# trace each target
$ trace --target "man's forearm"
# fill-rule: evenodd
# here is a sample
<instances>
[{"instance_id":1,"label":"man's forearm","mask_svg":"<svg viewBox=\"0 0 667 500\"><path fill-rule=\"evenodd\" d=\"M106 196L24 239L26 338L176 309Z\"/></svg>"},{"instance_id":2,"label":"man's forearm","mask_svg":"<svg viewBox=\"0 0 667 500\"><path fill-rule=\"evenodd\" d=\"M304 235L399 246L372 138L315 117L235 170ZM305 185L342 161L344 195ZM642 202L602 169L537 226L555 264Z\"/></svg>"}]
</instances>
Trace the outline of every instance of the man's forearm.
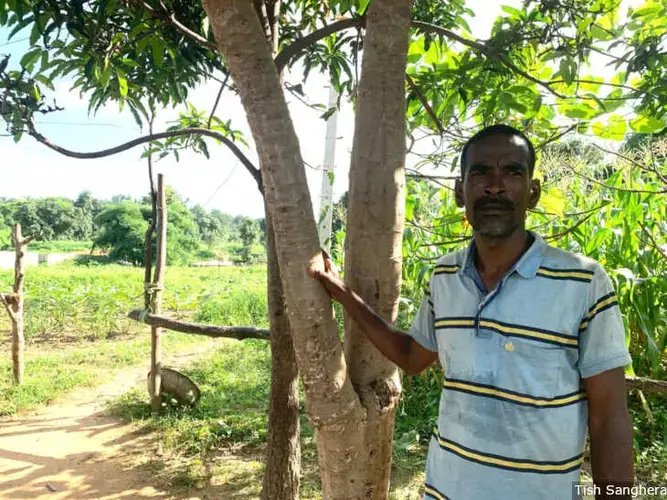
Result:
<instances>
[{"instance_id":1,"label":"man's forearm","mask_svg":"<svg viewBox=\"0 0 667 500\"><path fill-rule=\"evenodd\" d=\"M415 342L410 336L382 318L366 304L360 296L348 289L347 293L339 301L346 311L358 324L365 333L369 339L382 354L408 374L415 374L421 371L424 367L416 366L411 353Z\"/></svg>"},{"instance_id":2,"label":"man's forearm","mask_svg":"<svg viewBox=\"0 0 667 500\"><path fill-rule=\"evenodd\" d=\"M611 416L603 422L591 423L590 430L590 438L593 481L600 489L601 494L596 496L596 500L607 499L621 500L630 499L631 495L614 495L613 493L619 491L619 487L632 485L634 474L632 428L627 413L616 417Z\"/></svg>"}]
</instances>

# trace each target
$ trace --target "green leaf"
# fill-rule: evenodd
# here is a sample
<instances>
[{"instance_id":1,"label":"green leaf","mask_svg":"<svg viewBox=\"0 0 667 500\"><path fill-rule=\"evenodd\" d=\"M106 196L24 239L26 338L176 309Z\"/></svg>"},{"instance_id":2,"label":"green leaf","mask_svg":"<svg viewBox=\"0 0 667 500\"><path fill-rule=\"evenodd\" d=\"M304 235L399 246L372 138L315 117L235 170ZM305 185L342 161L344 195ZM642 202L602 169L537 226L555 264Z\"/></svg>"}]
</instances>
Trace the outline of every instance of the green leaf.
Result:
<instances>
[{"instance_id":1,"label":"green leaf","mask_svg":"<svg viewBox=\"0 0 667 500\"><path fill-rule=\"evenodd\" d=\"M129 102L129 106L128 106L135 120L135 121L141 130L143 128L143 124L139 113L133 104L133 103Z\"/></svg>"},{"instance_id":2,"label":"green leaf","mask_svg":"<svg viewBox=\"0 0 667 500\"><path fill-rule=\"evenodd\" d=\"M152 38L151 43L153 61L158 68L162 67L164 61L164 57L166 48L164 42L158 37L156 36Z\"/></svg>"},{"instance_id":3,"label":"green leaf","mask_svg":"<svg viewBox=\"0 0 667 500\"><path fill-rule=\"evenodd\" d=\"M365 13L368 6L370 2L370 0L358 0L358 12L363 15Z\"/></svg>"},{"instance_id":4,"label":"green leaf","mask_svg":"<svg viewBox=\"0 0 667 500\"><path fill-rule=\"evenodd\" d=\"M30 40L30 45L35 45L37 42L41 34L41 31L38 23L34 23L33 26L29 40Z\"/></svg>"},{"instance_id":5,"label":"green leaf","mask_svg":"<svg viewBox=\"0 0 667 500\"><path fill-rule=\"evenodd\" d=\"M327 172L328 180L330 185L333 186L334 184L335 175L333 171L329 171Z\"/></svg>"},{"instance_id":6,"label":"green leaf","mask_svg":"<svg viewBox=\"0 0 667 500\"><path fill-rule=\"evenodd\" d=\"M604 83L604 78L598 77L591 75L587 75L581 78L582 82L580 82L580 87L583 91L596 93L600 88L602 83Z\"/></svg>"},{"instance_id":7,"label":"green leaf","mask_svg":"<svg viewBox=\"0 0 667 500\"><path fill-rule=\"evenodd\" d=\"M35 80L42 84L54 92L55 88L51 80L47 77L44 75L40 74L35 76Z\"/></svg>"},{"instance_id":8,"label":"green leaf","mask_svg":"<svg viewBox=\"0 0 667 500\"><path fill-rule=\"evenodd\" d=\"M128 83L126 78L124 74L120 71L118 71L116 76L117 78L119 88L119 92L121 96L122 97L126 97L128 93Z\"/></svg>"},{"instance_id":9,"label":"green leaf","mask_svg":"<svg viewBox=\"0 0 667 500\"><path fill-rule=\"evenodd\" d=\"M657 3L653 2L646 2L646 4L633 11L631 16L634 20L640 17L651 16L660 12L663 7Z\"/></svg>"},{"instance_id":10,"label":"green leaf","mask_svg":"<svg viewBox=\"0 0 667 500\"><path fill-rule=\"evenodd\" d=\"M661 130L665 127L665 123L657 118L644 116L641 115L630 121L630 126L633 131L640 133L653 133L657 132Z\"/></svg>"},{"instance_id":11,"label":"green leaf","mask_svg":"<svg viewBox=\"0 0 667 500\"><path fill-rule=\"evenodd\" d=\"M504 5L501 8L502 11L506 13L511 15L512 17L521 18L522 18L523 14L523 12L522 11L510 6Z\"/></svg>"},{"instance_id":12,"label":"green leaf","mask_svg":"<svg viewBox=\"0 0 667 500\"><path fill-rule=\"evenodd\" d=\"M34 49L24 54L20 61L21 66L25 68L28 72L32 72L33 69L36 63L41 56L43 50L39 49Z\"/></svg>"},{"instance_id":13,"label":"green leaf","mask_svg":"<svg viewBox=\"0 0 667 500\"><path fill-rule=\"evenodd\" d=\"M577 119L589 119L593 117L598 114L597 110L587 103L565 103L559 106L559 112L570 118Z\"/></svg>"},{"instance_id":14,"label":"green leaf","mask_svg":"<svg viewBox=\"0 0 667 500\"><path fill-rule=\"evenodd\" d=\"M625 119L619 115L611 115L607 123L606 124L600 121L598 121L592 124L592 130L595 135L601 138L620 141L625 137L627 126Z\"/></svg>"},{"instance_id":15,"label":"green leaf","mask_svg":"<svg viewBox=\"0 0 667 500\"><path fill-rule=\"evenodd\" d=\"M566 57L560 61L559 67L559 71L563 79L567 85L572 84L576 75L577 67L576 62L570 57Z\"/></svg>"},{"instance_id":16,"label":"green leaf","mask_svg":"<svg viewBox=\"0 0 667 500\"><path fill-rule=\"evenodd\" d=\"M142 54L148 45L148 44L153 43L152 42L155 37L153 36L146 36L146 35L142 37L136 42L136 50L138 54Z\"/></svg>"},{"instance_id":17,"label":"green leaf","mask_svg":"<svg viewBox=\"0 0 667 500\"><path fill-rule=\"evenodd\" d=\"M593 24L590 29L590 32L593 38L602 41L606 41L610 40L614 38L613 34L605 30L596 24Z\"/></svg>"}]
</instances>

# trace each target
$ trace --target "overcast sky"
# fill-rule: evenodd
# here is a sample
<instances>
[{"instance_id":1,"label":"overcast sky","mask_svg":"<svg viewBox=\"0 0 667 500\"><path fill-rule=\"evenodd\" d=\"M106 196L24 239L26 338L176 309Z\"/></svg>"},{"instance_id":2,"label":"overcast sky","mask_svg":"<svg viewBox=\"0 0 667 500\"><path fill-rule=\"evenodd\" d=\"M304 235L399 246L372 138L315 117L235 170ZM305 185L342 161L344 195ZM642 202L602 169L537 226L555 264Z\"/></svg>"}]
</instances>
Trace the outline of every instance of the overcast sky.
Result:
<instances>
[{"instance_id":1,"label":"overcast sky","mask_svg":"<svg viewBox=\"0 0 667 500\"><path fill-rule=\"evenodd\" d=\"M54 196L75 197L84 190L90 190L97 198L108 199L117 193L137 197L144 195L148 188L146 160L140 158L143 148L137 148L109 158L94 160L70 159L48 149L26 136L18 145L10 138L0 137L2 152L0 163L0 196L17 198ZM170 156L157 163L157 171L165 174L168 184L192 203L205 204L207 209L217 208L227 213L263 217L263 204L253 180L232 154L223 146L216 147L211 141L211 157L209 161L200 155L185 152L178 163ZM65 81L56 86L56 102L66 110L37 119L39 130L53 142L73 150L90 151L111 147L142 134L128 110L120 113L115 105L107 106L90 118L87 114L87 101L71 91ZM315 169L306 168L313 200L317 200L322 175L316 169L323 161L325 122L318 117L320 113L307 107L288 94L288 100L305 161ZM346 189L354 121L351 105L344 103L338 121L334 198L338 198ZM520 6L520 0L497 2L486 0L474 0L467 3L476 10L476 16L468 21L476 38L488 38L493 21L500 11L500 5ZM256 158L245 116L239 101L230 93L225 93L217 116L231 119L235 129L243 130L250 145L244 152L255 162ZM312 75L305 90L310 102L326 104L328 97L327 79L321 75ZM210 109L220 86L214 82L202 86L191 93L191 102L200 109ZM8 31L0 28L0 53L12 53L17 60L27 50L27 41L5 45ZM178 115L178 110L166 109L159 112L155 130L163 129ZM27 36L27 31L16 36L13 40L21 40ZM298 74L291 78L286 79L297 83Z\"/></svg>"}]
</instances>

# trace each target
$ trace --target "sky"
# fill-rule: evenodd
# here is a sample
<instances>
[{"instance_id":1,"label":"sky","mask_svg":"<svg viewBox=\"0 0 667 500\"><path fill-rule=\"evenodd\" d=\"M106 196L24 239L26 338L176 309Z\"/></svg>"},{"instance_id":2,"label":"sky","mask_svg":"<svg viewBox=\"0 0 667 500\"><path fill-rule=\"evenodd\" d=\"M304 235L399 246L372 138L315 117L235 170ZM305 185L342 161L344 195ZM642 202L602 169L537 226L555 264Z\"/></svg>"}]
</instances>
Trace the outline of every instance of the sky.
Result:
<instances>
[{"instance_id":1,"label":"sky","mask_svg":"<svg viewBox=\"0 0 667 500\"><path fill-rule=\"evenodd\" d=\"M10 137L0 137L0 196L13 198L57 196L74 198L83 191L90 191L96 198L109 199L118 193L135 197L143 196L148 189L146 160L141 158L142 148L138 147L114 156L95 160L80 160L68 158L46 148L26 135L17 145ZM171 155L154 164L156 172L165 174L165 181L192 205L199 204L234 215L264 217L263 202L254 181L232 153L209 140L211 159L192 153L182 153L178 163ZM104 107L94 116L88 116L86 99L71 91L67 82L59 82L54 94L57 104L66 110L36 119L38 130L51 141L72 150L87 152L111 147L148 133L139 129L129 111L120 112L114 103ZM300 142L312 198L318 204L326 125L318 111L309 108L291 95L286 94L293 122ZM351 104L344 101L338 119L336 149L334 199L339 198L346 189L354 127L354 117ZM521 0L504 0L500 2L485 0L472 0L467 3L477 14L468 21L475 38L487 38L502 5L520 6ZM251 136L240 101L230 91L223 95L217 116L231 120L233 128L243 131L249 147L244 149L245 154L257 165ZM329 94L328 83L324 75L312 75L304 88L309 102L327 104ZM190 100L198 109L211 109L220 85L211 81L190 92ZM0 54L9 53L17 60L28 48L28 41L6 44L8 30L0 28ZM164 130L178 115L178 109L164 109L158 113L155 131ZM299 74L287 75L286 82L298 83ZM21 40L28 35L21 32L12 40Z\"/></svg>"}]
</instances>

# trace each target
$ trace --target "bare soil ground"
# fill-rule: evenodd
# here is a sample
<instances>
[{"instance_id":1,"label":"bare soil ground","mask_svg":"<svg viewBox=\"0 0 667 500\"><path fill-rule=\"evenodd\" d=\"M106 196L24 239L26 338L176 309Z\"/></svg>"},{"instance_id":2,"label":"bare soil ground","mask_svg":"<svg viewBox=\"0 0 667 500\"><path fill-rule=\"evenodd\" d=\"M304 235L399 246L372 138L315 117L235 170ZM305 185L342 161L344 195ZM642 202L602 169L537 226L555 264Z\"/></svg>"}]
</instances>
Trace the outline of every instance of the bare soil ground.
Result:
<instances>
[{"instance_id":1,"label":"bare soil ground","mask_svg":"<svg viewBox=\"0 0 667 500\"><path fill-rule=\"evenodd\" d=\"M97 388L76 390L65 398L34 414L25 414L6 419L0 419L0 499L97 499L102 500L119 499L174 498L171 494L155 483L154 476L149 469L137 465L144 462L147 455L157 452L156 440L132 424L123 422L105 412L105 402L138 385L145 388L147 367L140 367L120 371L111 382ZM174 357L170 367L190 361L206 348Z\"/></svg>"}]
</instances>

